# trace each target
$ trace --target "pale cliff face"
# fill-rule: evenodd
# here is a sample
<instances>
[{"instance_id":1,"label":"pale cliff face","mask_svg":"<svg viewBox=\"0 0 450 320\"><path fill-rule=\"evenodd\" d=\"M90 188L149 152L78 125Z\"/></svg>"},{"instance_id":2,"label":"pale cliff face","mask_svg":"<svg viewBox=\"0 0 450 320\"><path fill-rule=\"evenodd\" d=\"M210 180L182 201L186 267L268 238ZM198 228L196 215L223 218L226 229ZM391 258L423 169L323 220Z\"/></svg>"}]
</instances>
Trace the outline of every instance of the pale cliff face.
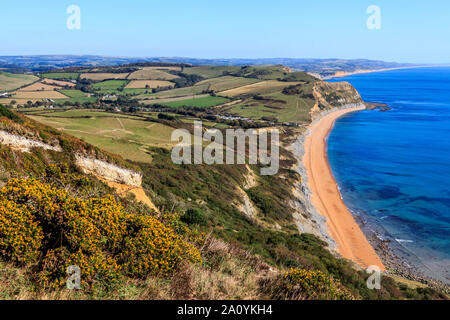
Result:
<instances>
[{"instance_id":1,"label":"pale cliff face","mask_svg":"<svg viewBox=\"0 0 450 320\"><path fill-rule=\"evenodd\" d=\"M79 167L87 174L91 173L104 179L108 181L124 184L129 186L140 187L142 183L142 175L127 169L124 169L104 161L99 160L85 157L80 155L76 155L76 162Z\"/></svg>"},{"instance_id":2,"label":"pale cliff face","mask_svg":"<svg viewBox=\"0 0 450 320\"><path fill-rule=\"evenodd\" d=\"M338 108L356 107L363 106L364 104L361 97L355 88L347 82L340 82L332 83L321 81L319 81L314 84L313 93L316 103L310 112L312 121L316 120L323 112Z\"/></svg>"},{"instance_id":3,"label":"pale cliff face","mask_svg":"<svg viewBox=\"0 0 450 320\"><path fill-rule=\"evenodd\" d=\"M46 150L58 151L59 153L62 149L58 146L54 146L44 143L40 141L17 135L6 132L7 131L0 130L0 143L8 146L14 149L19 150L23 152L30 152L30 149L34 147L42 148Z\"/></svg>"}]
</instances>

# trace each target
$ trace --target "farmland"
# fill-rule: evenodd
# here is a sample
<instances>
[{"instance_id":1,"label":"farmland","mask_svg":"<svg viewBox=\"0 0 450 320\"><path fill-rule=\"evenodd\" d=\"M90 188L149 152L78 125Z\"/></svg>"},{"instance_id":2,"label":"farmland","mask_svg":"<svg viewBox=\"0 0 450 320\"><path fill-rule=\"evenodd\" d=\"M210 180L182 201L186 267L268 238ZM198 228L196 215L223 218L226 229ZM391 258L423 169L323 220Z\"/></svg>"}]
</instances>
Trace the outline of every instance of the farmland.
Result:
<instances>
[{"instance_id":1,"label":"farmland","mask_svg":"<svg viewBox=\"0 0 450 320\"><path fill-rule=\"evenodd\" d=\"M109 79L125 79L128 77L129 73L83 73L85 74L81 74L80 77L82 79L88 79L92 80L101 81Z\"/></svg>"},{"instance_id":2,"label":"farmland","mask_svg":"<svg viewBox=\"0 0 450 320\"><path fill-rule=\"evenodd\" d=\"M125 80L107 80L107 81L96 83L91 86L95 89L97 89L102 91L111 90L116 90L120 88L122 88L129 82Z\"/></svg>"},{"instance_id":3,"label":"farmland","mask_svg":"<svg viewBox=\"0 0 450 320\"><path fill-rule=\"evenodd\" d=\"M21 91L51 91L56 90L61 88L58 86L46 84L42 82L36 82L28 86L22 88L17 91L23 92Z\"/></svg>"},{"instance_id":4,"label":"farmland","mask_svg":"<svg viewBox=\"0 0 450 320\"><path fill-rule=\"evenodd\" d=\"M148 88L169 87L173 87L174 83L169 81L159 80L133 80L125 87L126 89L135 88Z\"/></svg>"},{"instance_id":5,"label":"farmland","mask_svg":"<svg viewBox=\"0 0 450 320\"><path fill-rule=\"evenodd\" d=\"M61 93L57 91L17 91L12 97L12 99L62 99L67 98L66 96Z\"/></svg>"},{"instance_id":6,"label":"farmland","mask_svg":"<svg viewBox=\"0 0 450 320\"><path fill-rule=\"evenodd\" d=\"M151 162L152 158L147 149L149 147L157 147L168 148L176 144L170 140L173 128L161 124L145 121L125 116L100 111L80 110L71 110L65 112L34 114L29 116L38 121L51 126L82 139L85 141L115 154L121 155L125 159L147 163Z\"/></svg>"},{"instance_id":7,"label":"farmland","mask_svg":"<svg viewBox=\"0 0 450 320\"><path fill-rule=\"evenodd\" d=\"M227 112L254 119L260 119L263 117L271 117L275 118L280 122L304 122L310 120L309 112L314 104L314 99L303 99L297 96L288 96L281 93L274 93L272 94L265 95L260 99L248 99L241 103L234 105L226 111Z\"/></svg>"},{"instance_id":8,"label":"farmland","mask_svg":"<svg viewBox=\"0 0 450 320\"><path fill-rule=\"evenodd\" d=\"M18 105L28 104L28 107L33 107L27 102L55 103L57 108L74 106L96 108L111 105L108 109L130 111L143 115L148 111L155 112L144 116L156 119L159 112L190 112L194 117L180 119L186 123L190 123L197 118L201 118L202 111L211 118L211 114L232 116L224 119L231 119L235 116L254 121L303 122L309 120L309 110L313 106L312 87L316 79L303 72L292 72L282 65L244 66L185 66L164 65L150 66L143 64L108 67L82 68L74 72L67 72L63 69L58 72L51 72L40 75L46 77L18 91L14 95L1 100L8 104L14 98ZM231 124L219 117L216 123L212 122L211 126L226 126ZM64 77L76 77L76 81L63 81ZM296 87L288 92L284 93L285 88ZM128 101L128 107L124 107L123 102Z\"/></svg>"},{"instance_id":9,"label":"farmland","mask_svg":"<svg viewBox=\"0 0 450 320\"><path fill-rule=\"evenodd\" d=\"M280 90L286 87L297 84L296 82L287 82L272 80L267 80L269 81L264 81L228 90L220 92L219 95L227 97L235 97L240 95L253 94L263 94L272 93Z\"/></svg>"},{"instance_id":10,"label":"farmland","mask_svg":"<svg viewBox=\"0 0 450 320\"><path fill-rule=\"evenodd\" d=\"M62 80L74 80L78 79L79 75L79 73L66 72L63 72L59 73L44 73L39 76L41 76L45 78L55 79Z\"/></svg>"},{"instance_id":11,"label":"farmland","mask_svg":"<svg viewBox=\"0 0 450 320\"><path fill-rule=\"evenodd\" d=\"M157 93L153 94L148 94L142 95L138 97L143 99L147 98L158 99L164 99L168 98L181 97L192 96L200 94L209 87L207 86L209 85L199 85L197 86L178 88L174 89L165 91L161 91Z\"/></svg>"},{"instance_id":12,"label":"farmland","mask_svg":"<svg viewBox=\"0 0 450 320\"><path fill-rule=\"evenodd\" d=\"M39 78L35 76L31 75L19 74L15 74L4 72L0 72L0 92L10 91L21 87L31 83L38 80Z\"/></svg>"},{"instance_id":13,"label":"farmland","mask_svg":"<svg viewBox=\"0 0 450 320\"><path fill-rule=\"evenodd\" d=\"M215 78L221 76L225 73L229 73L238 72L241 68L242 67L234 66L199 66L195 67L185 68L182 73L191 74L195 74L203 77L207 79L210 78Z\"/></svg>"},{"instance_id":14,"label":"farmland","mask_svg":"<svg viewBox=\"0 0 450 320\"><path fill-rule=\"evenodd\" d=\"M45 78L41 80L41 82L46 84L59 86L62 87L74 87L75 85L73 82L63 81L51 79L45 79Z\"/></svg>"},{"instance_id":15,"label":"farmland","mask_svg":"<svg viewBox=\"0 0 450 320\"><path fill-rule=\"evenodd\" d=\"M87 95L87 94L79 90L66 90L62 89L64 90L57 90L61 93L68 97L73 98L77 98L86 97Z\"/></svg>"},{"instance_id":16,"label":"farmland","mask_svg":"<svg viewBox=\"0 0 450 320\"><path fill-rule=\"evenodd\" d=\"M219 105L225 103L229 101L230 100L222 97L206 96L204 96L204 97L182 100L167 102L160 102L164 105L171 107L179 107L183 106L192 107L205 107L203 108Z\"/></svg>"},{"instance_id":17,"label":"farmland","mask_svg":"<svg viewBox=\"0 0 450 320\"><path fill-rule=\"evenodd\" d=\"M209 90L217 92L222 91L228 90L248 85L256 83L261 80L256 79L240 77L230 76L223 76L220 77L204 80L197 83L196 86L200 86L207 85Z\"/></svg>"},{"instance_id":18,"label":"farmland","mask_svg":"<svg viewBox=\"0 0 450 320\"><path fill-rule=\"evenodd\" d=\"M144 69L136 71L132 73L128 76L128 79L135 80L172 80L178 78L178 77L174 75L161 70L150 69L144 68Z\"/></svg>"}]
</instances>

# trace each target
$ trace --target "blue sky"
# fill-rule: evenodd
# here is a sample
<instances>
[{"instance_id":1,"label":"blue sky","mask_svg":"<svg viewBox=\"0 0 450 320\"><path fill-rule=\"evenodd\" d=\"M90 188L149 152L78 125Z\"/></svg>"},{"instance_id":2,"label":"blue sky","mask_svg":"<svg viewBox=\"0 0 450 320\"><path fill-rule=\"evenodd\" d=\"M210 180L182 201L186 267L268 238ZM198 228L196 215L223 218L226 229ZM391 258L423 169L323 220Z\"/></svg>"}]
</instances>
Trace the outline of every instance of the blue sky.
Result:
<instances>
[{"instance_id":1,"label":"blue sky","mask_svg":"<svg viewBox=\"0 0 450 320\"><path fill-rule=\"evenodd\" d=\"M94 54L116 56L178 56L202 58L259 58L282 57L305 58L364 58L403 62L450 63L450 0L340 0L280 0L276 1L256 0L173 0L169 1L139 0L117 1L93 0L63 0L15 1L3 0L0 5L0 55L55 54ZM367 15L366 10L369 5L378 5L381 10L381 30L369 30L366 26ZM66 12L67 7L73 4L81 8L81 30L67 30L66 21L69 16Z\"/></svg>"}]
</instances>

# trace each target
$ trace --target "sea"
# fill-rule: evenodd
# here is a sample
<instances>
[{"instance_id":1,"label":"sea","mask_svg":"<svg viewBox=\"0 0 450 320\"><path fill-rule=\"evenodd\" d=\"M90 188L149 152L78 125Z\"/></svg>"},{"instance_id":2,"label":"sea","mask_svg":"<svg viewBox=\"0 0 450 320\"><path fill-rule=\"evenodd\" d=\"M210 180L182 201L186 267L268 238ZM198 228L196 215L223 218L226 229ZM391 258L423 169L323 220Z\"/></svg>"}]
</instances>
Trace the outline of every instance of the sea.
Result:
<instances>
[{"instance_id":1,"label":"sea","mask_svg":"<svg viewBox=\"0 0 450 320\"><path fill-rule=\"evenodd\" d=\"M357 89L364 101L387 104L389 111L367 110L348 114L337 120L328 138L328 157L332 171L340 189L343 200L351 211L367 235L376 235L386 243L390 250L419 275L438 280L450 284L450 67L426 67L420 68L403 69L353 75L329 81L347 81Z\"/></svg>"}]
</instances>

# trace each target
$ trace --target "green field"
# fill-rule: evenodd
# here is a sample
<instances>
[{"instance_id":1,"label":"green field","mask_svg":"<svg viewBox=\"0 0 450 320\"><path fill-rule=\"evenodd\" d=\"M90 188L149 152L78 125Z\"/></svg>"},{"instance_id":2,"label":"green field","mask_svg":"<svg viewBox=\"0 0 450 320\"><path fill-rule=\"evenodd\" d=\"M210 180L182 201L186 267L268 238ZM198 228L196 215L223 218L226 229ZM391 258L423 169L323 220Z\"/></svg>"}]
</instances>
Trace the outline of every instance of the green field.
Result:
<instances>
[{"instance_id":1,"label":"green field","mask_svg":"<svg viewBox=\"0 0 450 320\"><path fill-rule=\"evenodd\" d=\"M96 89L100 89L101 91L106 90L116 90L124 87L129 81L125 80L108 80L106 81L101 82L93 84L92 83L92 88Z\"/></svg>"},{"instance_id":2,"label":"green field","mask_svg":"<svg viewBox=\"0 0 450 320\"><path fill-rule=\"evenodd\" d=\"M257 79L239 77L231 76L223 76L219 77L205 80L197 83L196 86L203 86L207 85L208 89L216 92L223 91L239 87L255 83L261 81Z\"/></svg>"},{"instance_id":3,"label":"green field","mask_svg":"<svg viewBox=\"0 0 450 320\"><path fill-rule=\"evenodd\" d=\"M125 94L138 95L146 94L148 95L152 94L152 90L151 89L135 88L125 88L121 89L101 89L100 92L104 94L108 94L125 95Z\"/></svg>"},{"instance_id":4,"label":"green field","mask_svg":"<svg viewBox=\"0 0 450 320\"><path fill-rule=\"evenodd\" d=\"M44 73L39 75L42 76L42 77L51 79L70 80L77 80L79 76L79 73Z\"/></svg>"},{"instance_id":5,"label":"green field","mask_svg":"<svg viewBox=\"0 0 450 320\"><path fill-rule=\"evenodd\" d=\"M160 104L162 104L171 107L180 107L184 106L191 107L205 107L203 108L214 106L225 103L229 101L230 100L222 97L206 96L207 97L202 97L198 98L182 100L170 102L164 102Z\"/></svg>"},{"instance_id":6,"label":"green field","mask_svg":"<svg viewBox=\"0 0 450 320\"><path fill-rule=\"evenodd\" d=\"M196 67L188 67L184 68L183 73L188 74L195 74L201 76L205 78L213 78L221 76L226 72L237 72L242 68L238 66L198 66Z\"/></svg>"},{"instance_id":7,"label":"green field","mask_svg":"<svg viewBox=\"0 0 450 320\"><path fill-rule=\"evenodd\" d=\"M205 90L207 90L208 86L208 85L204 84L206 85L198 85L190 87L179 88L170 90L162 91L158 92L154 94L143 94L137 97L140 98L156 98L161 99L172 98L177 97L192 96L200 94Z\"/></svg>"},{"instance_id":8,"label":"green field","mask_svg":"<svg viewBox=\"0 0 450 320\"><path fill-rule=\"evenodd\" d=\"M10 91L21 87L36 81L40 78L37 77L32 75L18 74L14 74L0 71L0 92Z\"/></svg>"},{"instance_id":9,"label":"green field","mask_svg":"<svg viewBox=\"0 0 450 320\"><path fill-rule=\"evenodd\" d=\"M33 115L37 115L48 116L73 118L82 117L88 116L93 118L104 117L110 117L117 118L115 117L124 118L131 118L139 120L141 117L124 114L116 113L106 112L100 109L89 109L91 110L83 109L77 109L61 110L61 109L54 112L34 112Z\"/></svg>"},{"instance_id":10,"label":"green field","mask_svg":"<svg viewBox=\"0 0 450 320\"><path fill-rule=\"evenodd\" d=\"M82 104L83 103L95 103L97 100L97 98L93 97L78 97L76 98L58 99L54 99L55 102L59 104L62 104L68 102L73 104L78 103Z\"/></svg>"},{"instance_id":11,"label":"green field","mask_svg":"<svg viewBox=\"0 0 450 320\"><path fill-rule=\"evenodd\" d=\"M70 98L77 98L86 97L87 95L87 94L79 90L71 90L67 89L69 90L57 90Z\"/></svg>"},{"instance_id":12,"label":"green field","mask_svg":"<svg viewBox=\"0 0 450 320\"><path fill-rule=\"evenodd\" d=\"M303 98L297 95L286 95L280 92L269 94L263 96L264 100L247 99L241 103L234 105L225 111L228 113L233 113L241 116L259 120L263 117L275 117L280 122L295 122L302 123L310 120L309 112L315 103L313 99Z\"/></svg>"},{"instance_id":13,"label":"green field","mask_svg":"<svg viewBox=\"0 0 450 320\"><path fill-rule=\"evenodd\" d=\"M54 113L52 118L49 113L44 116L30 115L28 116L40 122L58 129L82 139L98 147L127 159L141 162L150 163L152 159L151 155L147 151L147 147L155 147L170 148L177 143L171 141L171 135L174 128L157 123L152 122L126 118L126 115L119 115L97 111L79 110L72 110L65 112ZM73 118L80 116L89 116L93 118ZM70 116L67 118L58 118L61 116Z\"/></svg>"}]
</instances>

